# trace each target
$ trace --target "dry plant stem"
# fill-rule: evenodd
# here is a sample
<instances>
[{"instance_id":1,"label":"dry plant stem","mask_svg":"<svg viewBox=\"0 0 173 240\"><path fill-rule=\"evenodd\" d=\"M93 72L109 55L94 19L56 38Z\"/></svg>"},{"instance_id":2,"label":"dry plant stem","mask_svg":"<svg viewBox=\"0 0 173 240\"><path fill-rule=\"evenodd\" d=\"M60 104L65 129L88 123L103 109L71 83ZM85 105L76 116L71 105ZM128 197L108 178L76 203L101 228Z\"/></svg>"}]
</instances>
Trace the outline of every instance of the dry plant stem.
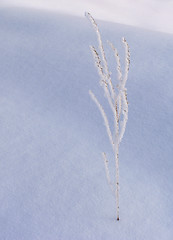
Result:
<instances>
[{"instance_id":1,"label":"dry plant stem","mask_svg":"<svg viewBox=\"0 0 173 240\"><path fill-rule=\"evenodd\" d=\"M113 113L114 115L115 109L114 111L114 106L110 93L108 88L108 84L106 80L105 73L104 75L102 64L101 66L101 61L99 55L96 50L95 47L91 46L90 47L91 51L93 55L95 62L95 64L98 70L98 73L101 79L101 86L103 87L105 94L106 97L108 101L110 106Z\"/></svg>"},{"instance_id":2,"label":"dry plant stem","mask_svg":"<svg viewBox=\"0 0 173 240\"><path fill-rule=\"evenodd\" d=\"M119 135L119 143L121 142L124 134L128 118L128 104L126 91L124 90L121 95L122 96L123 108L122 114L123 116L123 121L121 123L121 131Z\"/></svg>"},{"instance_id":3,"label":"dry plant stem","mask_svg":"<svg viewBox=\"0 0 173 240\"><path fill-rule=\"evenodd\" d=\"M117 50L114 46L110 41L107 41L110 46L112 49L113 50L116 62L117 69L116 67L118 75L118 79L121 83L122 79L122 74L121 69L120 58Z\"/></svg>"},{"instance_id":4,"label":"dry plant stem","mask_svg":"<svg viewBox=\"0 0 173 240\"><path fill-rule=\"evenodd\" d=\"M86 17L90 20L92 24L95 29L97 36L99 47L101 54L104 67L105 73L106 81L109 86L110 92L113 99L115 99L115 90L113 86L109 71L107 62L103 46L101 38L100 32L96 23L94 19L91 15L90 13L86 13Z\"/></svg>"},{"instance_id":5,"label":"dry plant stem","mask_svg":"<svg viewBox=\"0 0 173 240\"><path fill-rule=\"evenodd\" d=\"M90 89L89 93L91 97L96 104L104 120L105 125L109 139L112 146L114 146L114 144L112 134L110 129L108 120L104 110L102 106L99 102L96 97Z\"/></svg>"},{"instance_id":6,"label":"dry plant stem","mask_svg":"<svg viewBox=\"0 0 173 240\"><path fill-rule=\"evenodd\" d=\"M120 58L117 50L112 43L108 41L108 43L113 51L116 63L117 76L118 80L118 85L116 86L117 94L116 92L111 79L106 58L104 50L100 33L97 25L90 13L86 13L86 17L90 20L96 32L97 36L98 44L101 55L101 59L95 47L91 46L90 48L94 58L95 64L97 68L100 79L101 85L103 89L108 102L113 114L114 124L114 131L113 135L110 127L108 119L104 110L102 106L92 91L90 89L89 93L92 99L96 104L102 116L107 132L110 142L112 146L115 158L115 163L116 173L114 186L113 183L112 185L109 171L108 160L106 156L106 153L102 153L104 161L107 180L116 198L116 211L117 221L119 221L119 146L124 134L128 117L128 110L127 91L125 87L128 76L129 67L130 63L130 54L129 47L125 38L122 39L125 49L125 72L123 77L121 69Z\"/></svg>"},{"instance_id":7,"label":"dry plant stem","mask_svg":"<svg viewBox=\"0 0 173 240\"><path fill-rule=\"evenodd\" d=\"M117 210L116 214L118 222L119 220L119 145L116 150L114 151L116 151L115 155L116 169L116 212Z\"/></svg>"},{"instance_id":8,"label":"dry plant stem","mask_svg":"<svg viewBox=\"0 0 173 240\"><path fill-rule=\"evenodd\" d=\"M119 136L119 121L118 106L117 108L118 103L116 102L115 106L116 106L115 108L116 112L114 116L114 124L116 140L115 145L114 153L115 157L116 177L116 206L117 216L117 220L119 220L119 140L118 142Z\"/></svg>"},{"instance_id":9,"label":"dry plant stem","mask_svg":"<svg viewBox=\"0 0 173 240\"><path fill-rule=\"evenodd\" d=\"M111 182L110 173L109 174L108 160L106 156L106 153L104 152L102 153L105 165L105 168L107 180L112 192L113 192L114 195L114 188Z\"/></svg>"},{"instance_id":10,"label":"dry plant stem","mask_svg":"<svg viewBox=\"0 0 173 240\"><path fill-rule=\"evenodd\" d=\"M130 64L130 53L129 46L126 40L124 39L126 38L122 38L122 41L124 45L125 49L125 61L126 65L125 66L125 72L123 81L122 85L122 89L126 88L125 87L126 82L128 77L129 68Z\"/></svg>"}]
</instances>

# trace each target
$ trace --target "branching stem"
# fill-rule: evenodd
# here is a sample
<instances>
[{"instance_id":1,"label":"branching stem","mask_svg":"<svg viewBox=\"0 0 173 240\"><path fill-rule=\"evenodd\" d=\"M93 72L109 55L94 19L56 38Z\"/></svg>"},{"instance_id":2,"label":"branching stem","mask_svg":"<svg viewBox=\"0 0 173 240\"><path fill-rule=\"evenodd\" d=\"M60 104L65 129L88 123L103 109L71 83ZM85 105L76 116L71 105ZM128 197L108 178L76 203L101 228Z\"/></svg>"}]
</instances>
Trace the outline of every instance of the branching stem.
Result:
<instances>
[{"instance_id":1,"label":"branching stem","mask_svg":"<svg viewBox=\"0 0 173 240\"><path fill-rule=\"evenodd\" d=\"M112 184L109 169L106 153L102 154L104 160L107 180L109 185L110 185L111 189L115 194L116 198L116 211L117 221L119 221L119 146L124 134L128 118L128 109L127 90L125 87L127 81L129 69L130 61L130 53L129 46L125 38L121 38L125 48L125 71L123 76L121 68L120 59L119 55L117 50L112 43L108 41L108 45L109 44L113 52L115 57L118 82L115 89L112 81L109 70L107 61L104 50L100 32L98 26L93 18L90 13L86 13L86 16L90 21L95 30L97 37L98 42L98 46L101 56L100 57L98 52L95 47L91 46L90 48L94 58L95 64L97 68L100 78L100 82L108 102L113 114L114 125L114 129L113 133L112 133L107 116L102 105L100 103L94 94L91 90L89 92L90 96L97 106L102 116L107 132L108 136L114 152L115 160L115 171L116 175L114 184L115 190Z\"/></svg>"}]
</instances>

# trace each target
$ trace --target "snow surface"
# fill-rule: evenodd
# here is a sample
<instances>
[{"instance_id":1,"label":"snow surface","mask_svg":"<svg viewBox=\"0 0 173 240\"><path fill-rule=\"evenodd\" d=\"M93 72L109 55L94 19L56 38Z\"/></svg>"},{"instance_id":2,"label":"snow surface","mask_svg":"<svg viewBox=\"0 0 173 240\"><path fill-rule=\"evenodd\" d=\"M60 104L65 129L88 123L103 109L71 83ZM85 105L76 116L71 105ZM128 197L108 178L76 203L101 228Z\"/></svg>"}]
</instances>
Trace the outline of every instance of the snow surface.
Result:
<instances>
[{"instance_id":1,"label":"snow surface","mask_svg":"<svg viewBox=\"0 0 173 240\"><path fill-rule=\"evenodd\" d=\"M120 147L120 222L116 221L115 200L106 181L106 176L101 151L107 152L111 167L111 176L114 177L114 165L112 151L102 119L97 108L89 97L88 90L92 90L104 106L109 118L111 114L104 100L102 90L99 86L99 80L89 48L90 43L97 46L96 36L92 27L87 19L41 11L1 8L0 13L0 140L0 239L5 240L124 240L173 240L173 190L172 186L173 176L173 150L172 146L173 138L173 90L173 53L173 35L143 30L123 25L98 21L105 47L107 38L113 42L118 49L123 60L124 52L120 37L125 36L130 46L131 52L131 66L127 83L129 106L129 117L124 138ZM106 51L111 67L115 68L112 53L108 45ZM113 69L112 74L116 75Z\"/></svg>"},{"instance_id":2,"label":"snow surface","mask_svg":"<svg viewBox=\"0 0 173 240\"><path fill-rule=\"evenodd\" d=\"M0 7L5 6L21 7L39 9L44 9L53 11L57 11L77 16L83 17L83 13L86 11L91 12L93 16L98 19L108 21L140 27L156 31L160 31L169 33L173 34L173 28L172 24L173 20L173 0L0 0Z\"/></svg>"}]
</instances>

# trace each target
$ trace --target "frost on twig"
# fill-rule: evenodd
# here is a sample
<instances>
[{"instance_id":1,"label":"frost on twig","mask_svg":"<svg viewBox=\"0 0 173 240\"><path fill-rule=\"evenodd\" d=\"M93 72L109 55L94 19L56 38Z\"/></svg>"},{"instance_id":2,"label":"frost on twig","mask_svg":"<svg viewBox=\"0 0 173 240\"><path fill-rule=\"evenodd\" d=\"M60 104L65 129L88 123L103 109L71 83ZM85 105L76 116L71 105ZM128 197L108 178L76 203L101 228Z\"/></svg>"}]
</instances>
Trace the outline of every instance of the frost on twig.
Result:
<instances>
[{"instance_id":1,"label":"frost on twig","mask_svg":"<svg viewBox=\"0 0 173 240\"><path fill-rule=\"evenodd\" d=\"M110 129L108 120L104 110L102 106L99 102L96 97L90 89L89 93L91 97L96 104L103 118L107 132L111 145L114 146L113 137Z\"/></svg>"},{"instance_id":2,"label":"frost on twig","mask_svg":"<svg viewBox=\"0 0 173 240\"><path fill-rule=\"evenodd\" d=\"M118 75L118 79L121 83L122 79L122 74L121 69L120 58L117 50L114 46L110 41L107 41L110 46L112 49L113 50L116 62L116 66L118 67L116 67Z\"/></svg>"},{"instance_id":3,"label":"frost on twig","mask_svg":"<svg viewBox=\"0 0 173 240\"><path fill-rule=\"evenodd\" d=\"M104 72L105 80L107 83L109 87L110 93L113 99L114 97L115 99L115 92L112 82L108 66L107 61L104 50L101 38L101 36L98 26L95 21L93 17L92 17L90 13L85 13L86 17L89 19L93 26L97 35L98 42L99 48L101 55L103 63L104 68Z\"/></svg>"},{"instance_id":4,"label":"frost on twig","mask_svg":"<svg viewBox=\"0 0 173 240\"><path fill-rule=\"evenodd\" d=\"M106 154L104 151L102 154L104 160L105 166L106 175L108 183L113 193L114 193L114 187L111 181L109 170L108 164L108 160L106 156Z\"/></svg>"},{"instance_id":5,"label":"frost on twig","mask_svg":"<svg viewBox=\"0 0 173 240\"><path fill-rule=\"evenodd\" d=\"M106 98L108 102L112 112L114 124L114 131L112 134L108 119L103 107L99 102L94 94L90 89L89 93L92 99L97 106L103 118L107 133L114 152L115 162L115 172L116 180L114 184L115 188L113 187L110 176L109 171L108 161L106 155L106 153L102 153L105 165L106 175L109 186L110 185L111 189L115 194L116 198L116 202L117 220L119 220L119 146L122 139L125 131L128 118L128 109L127 90L125 87L127 81L130 63L130 53L129 46L125 38L121 38L125 49L125 70L123 75L120 62L120 58L117 50L112 43L108 41L108 45L109 44L114 54L116 66L117 76L118 82L112 82L111 75L109 71L108 65L102 41L100 32L98 26L93 18L90 13L85 13L86 17L88 18L96 32L98 42L98 46L99 52L95 47L91 46L90 48L94 58L95 63L100 79L100 84L103 89Z\"/></svg>"},{"instance_id":6,"label":"frost on twig","mask_svg":"<svg viewBox=\"0 0 173 240\"><path fill-rule=\"evenodd\" d=\"M100 58L98 53L94 47L92 45L90 48L93 55L96 67L97 67L98 73L100 77L100 84L103 88L104 90L105 96L107 99L113 113L114 114L115 112L114 107L114 103L112 98L111 97L110 90L109 92L108 84L106 76L104 72L104 68L102 67Z\"/></svg>"}]
</instances>

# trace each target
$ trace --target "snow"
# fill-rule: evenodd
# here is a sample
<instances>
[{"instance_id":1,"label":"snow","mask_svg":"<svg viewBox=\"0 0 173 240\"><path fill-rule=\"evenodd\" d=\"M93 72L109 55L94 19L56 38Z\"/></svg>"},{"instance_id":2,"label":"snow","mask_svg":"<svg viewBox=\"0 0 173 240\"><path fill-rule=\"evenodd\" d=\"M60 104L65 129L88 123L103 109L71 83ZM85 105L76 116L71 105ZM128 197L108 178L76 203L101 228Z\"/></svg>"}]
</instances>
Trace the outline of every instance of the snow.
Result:
<instances>
[{"instance_id":1,"label":"snow","mask_svg":"<svg viewBox=\"0 0 173 240\"><path fill-rule=\"evenodd\" d=\"M172 13L173 11L173 0L120 0L58 0L1 0L0 7L3 6L9 7L13 6L37 9L41 9L46 10L63 12L64 13L82 17L85 11L91 12L93 16L98 19L108 21L135 26L157 31L165 32L173 34L173 29L172 25L173 17Z\"/></svg>"},{"instance_id":2,"label":"snow","mask_svg":"<svg viewBox=\"0 0 173 240\"><path fill-rule=\"evenodd\" d=\"M172 67L173 57L173 35L149 31L123 25L98 21L104 44L111 68L114 75L114 57L106 41L107 39L114 43L123 59L124 51L121 41L123 36L128 40L131 53L131 64L127 83L129 107L129 116L125 133L120 149L120 222L116 221L115 198L112 194L106 180L106 176L101 152L105 151L108 155L111 176L114 177L114 162L111 148L100 113L88 94L89 88L93 91L104 106L107 116L112 116L109 107L105 103L102 90L99 86L99 79L89 47L92 43L97 48L97 40L93 29L86 18L81 18L58 14L47 11L25 10L21 8L0 8L0 144L0 239L12 240L78 240L135 240L156 239L171 240L173 236L173 192L172 188L173 174L172 148L173 136L173 111L172 106L173 100L172 81L173 71Z\"/></svg>"}]
</instances>

